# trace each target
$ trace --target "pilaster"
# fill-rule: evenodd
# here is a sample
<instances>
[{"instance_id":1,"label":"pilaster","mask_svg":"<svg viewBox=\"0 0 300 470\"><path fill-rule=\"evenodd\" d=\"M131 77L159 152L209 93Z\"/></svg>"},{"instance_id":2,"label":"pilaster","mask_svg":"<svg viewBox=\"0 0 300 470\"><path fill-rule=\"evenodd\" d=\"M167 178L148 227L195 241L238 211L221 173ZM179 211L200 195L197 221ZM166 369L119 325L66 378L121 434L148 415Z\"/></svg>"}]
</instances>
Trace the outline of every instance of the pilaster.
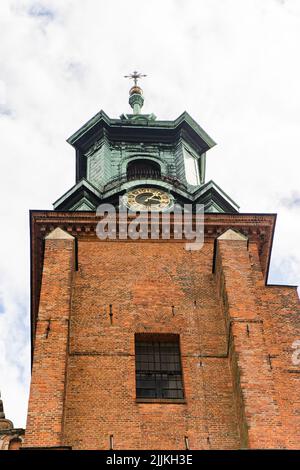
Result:
<instances>
[{"instance_id":1,"label":"pilaster","mask_svg":"<svg viewBox=\"0 0 300 470\"><path fill-rule=\"evenodd\" d=\"M45 244L41 291L36 329L30 397L25 439L25 447L58 447L62 445L63 433L64 403L67 360L67 353L71 300L72 280L75 262L74 237L59 228L55 228L45 239Z\"/></svg>"},{"instance_id":2,"label":"pilaster","mask_svg":"<svg viewBox=\"0 0 300 470\"><path fill-rule=\"evenodd\" d=\"M241 439L241 447L256 448L274 448L282 447L279 411L275 396L273 372L268 361L269 356L265 342L263 319L260 314L259 302L256 295L248 249L248 239L242 234L229 229L217 239L216 254L215 274L227 324L229 347L229 358L231 366Z\"/></svg>"}]
</instances>

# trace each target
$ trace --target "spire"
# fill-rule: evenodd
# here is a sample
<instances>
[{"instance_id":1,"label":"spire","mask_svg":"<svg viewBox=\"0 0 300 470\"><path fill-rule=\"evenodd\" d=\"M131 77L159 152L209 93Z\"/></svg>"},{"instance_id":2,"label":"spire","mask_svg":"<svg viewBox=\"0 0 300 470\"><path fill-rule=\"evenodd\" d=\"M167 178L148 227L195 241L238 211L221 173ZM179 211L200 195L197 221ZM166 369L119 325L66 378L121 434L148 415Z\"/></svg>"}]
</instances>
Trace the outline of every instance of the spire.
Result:
<instances>
[{"instance_id":1,"label":"spire","mask_svg":"<svg viewBox=\"0 0 300 470\"><path fill-rule=\"evenodd\" d=\"M148 76L135 71L134 72L128 75L124 76L126 78L132 79L134 80L134 84L130 90L129 91L129 103L133 110L133 114L140 114L144 101L143 94L143 92L141 88L137 83L138 79Z\"/></svg>"}]
</instances>

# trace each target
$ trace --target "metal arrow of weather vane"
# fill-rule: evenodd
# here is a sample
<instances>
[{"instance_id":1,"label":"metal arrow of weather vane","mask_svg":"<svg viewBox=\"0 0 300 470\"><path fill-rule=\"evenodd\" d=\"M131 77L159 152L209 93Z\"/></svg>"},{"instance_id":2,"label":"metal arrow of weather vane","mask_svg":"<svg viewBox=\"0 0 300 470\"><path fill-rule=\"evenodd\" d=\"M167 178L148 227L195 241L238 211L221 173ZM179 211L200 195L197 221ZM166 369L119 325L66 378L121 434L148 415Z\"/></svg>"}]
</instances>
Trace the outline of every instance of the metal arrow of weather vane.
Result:
<instances>
[{"instance_id":1,"label":"metal arrow of weather vane","mask_svg":"<svg viewBox=\"0 0 300 470\"><path fill-rule=\"evenodd\" d=\"M142 74L136 71L132 71L134 72L129 75L125 75L124 78L126 78L133 79L134 81L134 85L137 86L137 80L139 79L147 76L146 74Z\"/></svg>"}]
</instances>

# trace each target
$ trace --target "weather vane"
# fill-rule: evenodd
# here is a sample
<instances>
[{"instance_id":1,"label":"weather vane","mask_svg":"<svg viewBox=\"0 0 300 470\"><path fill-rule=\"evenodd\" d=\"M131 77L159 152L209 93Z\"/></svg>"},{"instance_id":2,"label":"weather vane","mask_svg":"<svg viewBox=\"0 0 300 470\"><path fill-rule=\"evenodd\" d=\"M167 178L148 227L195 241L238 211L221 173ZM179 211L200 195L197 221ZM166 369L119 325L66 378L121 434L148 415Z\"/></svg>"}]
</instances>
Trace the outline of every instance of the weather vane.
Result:
<instances>
[{"instance_id":1,"label":"weather vane","mask_svg":"<svg viewBox=\"0 0 300 470\"><path fill-rule=\"evenodd\" d=\"M137 80L139 79L147 76L146 74L142 74L136 71L132 71L134 72L129 75L124 76L124 78L126 78L133 79L134 81L134 85L137 86Z\"/></svg>"}]
</instances>

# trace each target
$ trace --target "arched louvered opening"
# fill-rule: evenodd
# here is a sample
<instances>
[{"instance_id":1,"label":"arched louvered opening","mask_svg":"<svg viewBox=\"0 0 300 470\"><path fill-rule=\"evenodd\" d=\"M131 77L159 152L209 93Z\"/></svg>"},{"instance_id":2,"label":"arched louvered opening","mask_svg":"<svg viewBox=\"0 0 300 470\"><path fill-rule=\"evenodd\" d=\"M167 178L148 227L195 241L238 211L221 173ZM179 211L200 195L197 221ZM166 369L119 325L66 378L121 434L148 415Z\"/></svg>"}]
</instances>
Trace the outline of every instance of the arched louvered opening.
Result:
<instances>
[{"instance_id":1,"label":"arched louvered opening","mask_svg":"<svg viewBox=\"0 0 300 470\"><path fill-rule=\"evenodd\" d=\"M138 159L132 161L128 163L127 168L127 180L142 179L161 179L161 174L160 165L156 162L145 159Z\"/></svg>"}]
</instances>

